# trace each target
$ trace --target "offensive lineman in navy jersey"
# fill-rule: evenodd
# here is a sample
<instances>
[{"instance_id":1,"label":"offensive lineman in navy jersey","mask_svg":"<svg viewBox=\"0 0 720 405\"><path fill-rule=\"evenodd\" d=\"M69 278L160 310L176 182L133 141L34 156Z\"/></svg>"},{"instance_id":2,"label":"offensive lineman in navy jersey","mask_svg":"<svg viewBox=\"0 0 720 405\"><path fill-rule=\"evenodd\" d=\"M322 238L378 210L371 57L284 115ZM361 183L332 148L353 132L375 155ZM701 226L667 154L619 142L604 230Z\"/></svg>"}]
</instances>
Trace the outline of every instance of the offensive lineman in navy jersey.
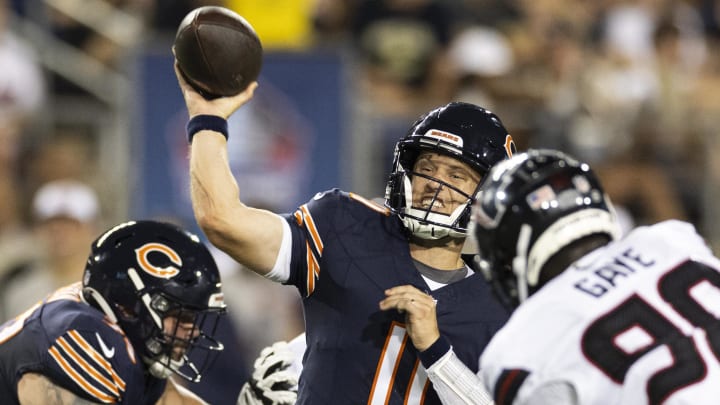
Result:
<instances>
[{"instance_id":1,"label":"offensive lineman in navy jersey","mask_svg":"<svg viewBox=\"0 0 720 405\"><path fill-rule=\"evenodd\" d=\"M245 266L274 281L294 285L303 297L307 344L298 391L298 404L433 404L440 403L418 359L427 348L409 343L402 312L380 310L379 304L388 290L401 285L412 285L437 300L437 320L445 335L452 336L459 359L477 369L477 360L492 335L504 324L509 313L494 299L482 276L473 272L461 255L471 208L481 178L492 165L512 155L516 146L496 115L472 104L454 103L435 109L420 118L397 144L392 173L387 185L384 207L357 195L334 189L318 194L294 212L286 216L245 206L238 198L238 186L228 167L226 118L252 97L256 82L238 96L205 100L177 74L190 116L188 134L191 144L190 168L191 192L196 219L212 243Z\"/></svg>"},{"instance_id":2,"label":"offensive lineman in navy jersey","mask_svg":"<svg viewBox=\"0 0 720 405\"><path fill-rule=\"evenodd\" d=\"M143 404L205 404L202 400L167 377L174 374L191 381L199 381L201 374L224 346L213 339L214 324L225 309L218 270L210 253L197 237L169 224L152 221L120 223L98 238L93 244L82 281L60 289L16 318L0 326L0 400L2 404L41 404L46 405L100 403Z\"/></svg>"}]
</instances>

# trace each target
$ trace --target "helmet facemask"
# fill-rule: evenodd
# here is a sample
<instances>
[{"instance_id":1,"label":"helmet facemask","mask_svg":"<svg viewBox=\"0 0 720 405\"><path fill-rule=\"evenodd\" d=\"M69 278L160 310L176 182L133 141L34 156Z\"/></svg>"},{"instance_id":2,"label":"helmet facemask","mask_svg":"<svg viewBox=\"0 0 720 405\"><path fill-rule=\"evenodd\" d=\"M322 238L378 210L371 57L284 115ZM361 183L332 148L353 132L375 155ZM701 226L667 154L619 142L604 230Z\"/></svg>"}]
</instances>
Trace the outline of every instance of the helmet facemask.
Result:
<instances>
[{"instance_id":1,"label":"helmet facemask","mask_svg":"<svg viewBox=\"0 0 720 405\"><path fill-rule=\"evenodd\" d=\"M213 364L217 356L224 348L223 344L212 337L216 332L220 317L225 314L225 307L198 309L191 308L160 292L152 293L137 291L138 299L132 308L117 303L111 305L98 293L86 287L86 296L100 307L112 322L118 323L136 349L140 351L142 360L147 366L149 371L154 377L164 379L174 374L192 382L199 382L203 372Z\"/></svg>"},{"instance_id":2,"label":"helmet facemask","mask_svg":"<svg viewBox=\"0 0 720 405\"><path fill-rule=\"evenodd\" d=\"M435 240L447 237L456 238L465 238L472 205L475 200L473 196L437 178L413 171L401 170L405 201L400 213L400 218L407 229L415 236L421 239ZM418 207L413 202L413 192L412 179L418 177L426 179L437 184L433 195L429 202L423 201L422 206ZM438 197L444 188L452 193L460 195L464 202L456 207L450 214L441 212L438 208L440 203Z\"/></svg>"},{"instance_id":3,"label":"helmet facemask","mask_svg":"<svg viewBox=\"0 0 720 405\"><path fill-rule=\"evenodd\" d=\"M220 316L224 313L224 309L195 309L185 306L169 297L157 293L151 300L150 307L154 314L153 319L156 323L153 328L153 332L145 341L147 352L155 355L143 359L148 366L149 372L158 378L168 378L173 372L188 381L199 382L203 371L211 366L219 353L223 350L223 345L212 337L216 331Z\"/></svg>"}]
</instances>

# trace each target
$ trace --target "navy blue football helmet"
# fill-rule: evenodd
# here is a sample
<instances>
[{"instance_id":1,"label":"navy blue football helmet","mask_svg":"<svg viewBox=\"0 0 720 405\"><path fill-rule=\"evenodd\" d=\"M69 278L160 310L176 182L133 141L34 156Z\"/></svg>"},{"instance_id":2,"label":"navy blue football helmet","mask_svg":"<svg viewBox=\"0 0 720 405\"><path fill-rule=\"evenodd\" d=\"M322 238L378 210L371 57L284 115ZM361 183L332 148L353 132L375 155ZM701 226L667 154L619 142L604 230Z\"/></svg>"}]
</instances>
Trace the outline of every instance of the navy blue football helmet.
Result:
<instances>
[{"instance_id":1,"label":"navy blue football helmet","mask_svg":"<svg viewBox=\"0 0 720 405\"><path fill-rule=\"evenodd\" d=\"M477 189L471 194L467 194L436 178L430 177L413 171L414 163L422 151L428 151L443 154L459 160L467 164L482 176L495 164L512 156L516 150L515 143L497 116L484 108L469 103L453 102L429 112L421 117L413 124L408 132L395 146L392 170L386 186L385 205L401 218L406 228L415 236L424 239L439 239L447 236L462 238L466 236L472 204L476 198ZM411 181L414 176L424 177L437 183L442 187L450 188L464 196L468 200L449 215L434 212L436 198L427 207L413 207L412 202L412 192Z\"/></svg>"},{"instance_id":2,"label":"navy blue football helmet","mask_svg":"<svg viewBox=\"0 0 720 405\"><path fill-rule=\"evenodd\" d=\"M132 221L117 225L103 234L93 243L83 277L83 296L86 302L104 312L106 316L119 325L152 374L158 378L167 378L172 372L188 380L196 382L200 380L203 371L210 366L224 346L213 338L219 317L225 312L220 276L213 257L198 237L171 224L153 221Z\"/></svg>"},{"instance_id":3,"label":"navy blue football helmet","mask_svg":"<svg viewBox=\"0 0 720 405\"><path fill-rule=\"evenodd\" d=\"M491 280L494 288L502 300L513 308L538 289L542 266L561 249L582 238L598 234L607 235L610 241L619 237L620 229L613 207L598 179L589 166L559 151L538 149L527 151L495 166L489 173L481 185L480 196L473 208L474 232L484 267L484 272Z\"/></svg>"}]
</instances>

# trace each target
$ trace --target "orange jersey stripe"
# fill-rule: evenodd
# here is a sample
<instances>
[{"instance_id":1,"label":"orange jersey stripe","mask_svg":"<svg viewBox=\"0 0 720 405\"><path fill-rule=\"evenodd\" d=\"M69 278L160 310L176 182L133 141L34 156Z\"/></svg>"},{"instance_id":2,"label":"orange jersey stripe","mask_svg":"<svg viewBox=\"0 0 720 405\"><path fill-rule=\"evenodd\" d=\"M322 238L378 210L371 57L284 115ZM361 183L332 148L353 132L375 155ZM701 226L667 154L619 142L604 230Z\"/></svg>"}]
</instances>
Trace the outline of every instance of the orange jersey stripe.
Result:
<instances>
[{"instance_id":1,"label":"orange jersey stripe","mask_svg":"<svg viewBox=\"0 0 720 405\"><path fill-rule=\"evenodd\" d=\"M390 209L384 206L382 206L375 202L367 199L361 196L351 192L349 195L350 198L361 203L369 208L386 216L389 216L391 213Z\"/></svg>"},{"instance_id":2,"label":"orange jersey stripe","mask_svg":"<svg viewBox=\"0 0 720 405\"><path fill-rule=\"evenodd\" d=\"M123 391L125 390L126 384L115 371L111 364L94 349L77 331L74 330L69 332L71 337L85 352L89 356L101 367L109 374L111 375L115 385Z\"/></svg>"},{"instance_id":3,"label":"orange jersey stripe","mask_svg":"<svg viewBox=\"0 0 720 405\"><path fill-rule=\"evenodd\" d=\"M317 228L311 215L307 208L307 204L300 206L303 213L304 221L309 232L314 245L319 255L322 256L324 246L319 234Z\"/></svg>"},{"instance_id":4,"label":"orange jersey stripe","mask_svg":"<svg viewBox=\"0 0 720 405\"><path fill-rule=\"evenodd\" d=\"M306 240L307 260L307 296L310 296L314 290L315 286L315 281L319 278L320 272L320 267L317 259L313 253L309 244Z\"/></svg>"},{"instance_id":5,"label":"orange jersey stripe","mask_svg":"<svg viewBox=\"0 0 720 405\"><path fill-rule=\"evenodd\" d=\"M77 366L78 366L95 380L108 390L112 392L115 396L119 396L118 388L108 379L99 372L96 368L92 366L75 351L63 338L60 338L56 341L64 353L74 361Z\"/></svg>"},{"instance_id":6,"label":"orange jersey stripe","mask_svg":"<svg viewBox=\"0 0 720 405\"><path fill-rule=\"evenodd\" d=\"M377 404L376 397L384 398L384 403L387 404L390 398L389 393L376 392L383 367L389 360L394 364L392 373L392 377L389 381L391 387L400 362L397 361L402 354L405 346L407 342L408 336L405 332L404 324L393 321L385 341L383 347L376 369L375 378L372 384L368 400L367 405ZM390 347L394 337L399 331L395 328L400 328L402 331L402 342L399 348L392 348L398 352L396 353L397 359L389 359L390 353Z\"/></svg>"},{"instance_id":7,"label":"orange jersey stripe","mask_svg":"<svg viewBox=\"0 0 720 405\"><path fill-rule=\"evenodd\" d=\"M422 397L421 403L424 403L426 396L427 398L427 393L431 384L431 381L428 379L425 384L423 388Z\"/></svg>"},{"instance_id":8,"label":"orange jersey stripe","mask_svg":"<svg viewBox=\"0 0 720 405\"><path fill-rule=\"evenodd\" d=\"M74 382L89 394L101 401L107 403L111 403L116 402L117 398L112 397L98 390L90 384L69 365L55 347L51 347L49 350L50 354L58 364Z\"/></svg>"}]
</instances>

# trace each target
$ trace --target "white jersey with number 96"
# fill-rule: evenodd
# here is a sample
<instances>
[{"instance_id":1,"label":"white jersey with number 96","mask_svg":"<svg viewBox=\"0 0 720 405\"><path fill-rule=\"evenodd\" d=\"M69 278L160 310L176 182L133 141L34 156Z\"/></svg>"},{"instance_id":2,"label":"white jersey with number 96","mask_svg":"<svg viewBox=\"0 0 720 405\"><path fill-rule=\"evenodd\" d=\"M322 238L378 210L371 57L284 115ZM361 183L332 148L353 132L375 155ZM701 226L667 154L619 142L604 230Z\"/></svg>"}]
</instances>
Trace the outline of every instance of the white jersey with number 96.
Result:
<instances>
[{"instance_id":1,"label":"white jersey with number 96","mask_svg":"<svg viewBox=\"0 0 720 405\"><path fill-rule=\"evenodd\" d=\"M541 404L543 387L564 384L573 387L577 398L567 398L570 403L603 405L614 404L717 404L720 396L720 263L690 223L667 221L651 226L637 228L621 240L590 253L542 288L519 307L504 328L494 337L481 358L481 371L498 404Z\"/></svg>"}]
</instances>

